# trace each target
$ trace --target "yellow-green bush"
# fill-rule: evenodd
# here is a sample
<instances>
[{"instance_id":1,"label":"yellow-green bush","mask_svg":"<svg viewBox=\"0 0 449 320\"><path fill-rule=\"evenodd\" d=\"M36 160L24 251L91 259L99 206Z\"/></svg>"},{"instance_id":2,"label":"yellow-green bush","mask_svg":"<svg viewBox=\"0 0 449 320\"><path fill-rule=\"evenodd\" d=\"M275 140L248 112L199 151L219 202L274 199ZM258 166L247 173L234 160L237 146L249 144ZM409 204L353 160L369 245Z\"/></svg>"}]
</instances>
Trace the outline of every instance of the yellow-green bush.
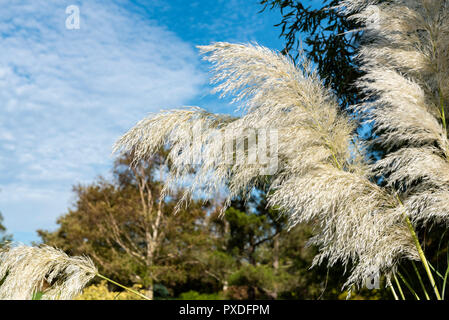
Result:
<instances>
[{"instance_id":1,"label":"yellow-green bush","mask_svg":"<svg viewBox=\"0 0 449 320\"><path fill-rule=\"evenodd\" d=\"M142 298L130 292L124 291L121 292L109 291L106 281L102 281L101 283L92 285L84 289L82 294L78 295L74 300L142 300ZM145 294L145 290L141 290L141 285L134 285L133 289Z\"/></svg>"}]
</instances>

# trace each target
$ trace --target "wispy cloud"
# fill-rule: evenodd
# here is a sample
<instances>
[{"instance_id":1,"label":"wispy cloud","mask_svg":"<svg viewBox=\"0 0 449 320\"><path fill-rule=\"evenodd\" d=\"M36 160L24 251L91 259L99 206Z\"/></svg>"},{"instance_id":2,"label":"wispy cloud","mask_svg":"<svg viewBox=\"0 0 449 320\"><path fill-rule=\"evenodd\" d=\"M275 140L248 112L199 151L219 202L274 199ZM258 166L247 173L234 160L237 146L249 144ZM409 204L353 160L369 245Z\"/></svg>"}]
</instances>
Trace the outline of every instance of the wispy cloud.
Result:
<instances>
[{"instance_id":1,"label":"wispy cloud","mask_svg":"<svg viewBox=\"0 0 449 320\"><path fill-rule=\"evenodd\" d=\"M18 1L1 1L0 34L0 209L3 213L9 230L16 233L31 232L38 228L47 228L67 206L72 184L91 180L97 174L107 172L111 161L111 146L116 138L149 112L186 104L195 96L206 80L206 75L199 71L197 54L192 45L184 42L172 33L146 17L110 1ZM79 31L65 29L66 7L72 4L79 5L81 13L81 23Z\"/></svg>"}]
</instances>

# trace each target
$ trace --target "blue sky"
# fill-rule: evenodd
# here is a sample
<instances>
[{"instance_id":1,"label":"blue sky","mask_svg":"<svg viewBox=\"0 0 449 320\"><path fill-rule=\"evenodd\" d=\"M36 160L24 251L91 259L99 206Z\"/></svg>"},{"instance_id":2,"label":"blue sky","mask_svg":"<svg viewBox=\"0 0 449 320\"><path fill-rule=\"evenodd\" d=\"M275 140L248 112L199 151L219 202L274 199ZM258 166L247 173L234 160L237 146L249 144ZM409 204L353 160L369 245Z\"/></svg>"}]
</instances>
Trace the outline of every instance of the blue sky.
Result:
<instances>
[{"instance_id":1,"label":"blue sky","mask_svg":"<svg viewBox=\"0 0 449 320\"><path fill-rule=\"evenodd\" d=\"M278 36L280 30L272 26L281 20L278 11L258 13L262 8L256 0L206 0L194 1L176 0L164 1L160 0L110 1L0 0L0 155L0 209L5 219L4 223L15 240L27 243L38 240L35 229L55 229L57 217L66 212L74 200L71 189L74 184L93 182L98 175L108 176L112 164L111 147L115 140L148 113L183 106L200 106L215 112L233 112L228 104L210 93L208 82L208 66L199 56L195 46L216 41L245 42L254 41L274 49L282 49L282 41ZM65 25L66 9L70 4L80 7L80 29L68 30Z\"/></svg>"}]
</instances>

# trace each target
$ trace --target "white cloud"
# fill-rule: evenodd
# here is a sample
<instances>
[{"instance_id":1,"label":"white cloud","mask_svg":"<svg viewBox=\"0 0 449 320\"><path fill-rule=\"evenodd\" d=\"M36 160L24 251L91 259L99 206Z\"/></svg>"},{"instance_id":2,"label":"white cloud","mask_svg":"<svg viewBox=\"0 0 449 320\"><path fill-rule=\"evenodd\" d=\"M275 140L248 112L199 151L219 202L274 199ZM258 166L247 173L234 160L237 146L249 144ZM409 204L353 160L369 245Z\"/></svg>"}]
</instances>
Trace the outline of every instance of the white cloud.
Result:
<instances>
[{"instance_id":1,"label":"white cloud","mask_svg":"<svg viewBox=\"0 0 449 320\"><path fill-rule=\"evenodd\" d=\"M196 95L206 80L205 75L198 71L199 60L194 48L154 22L109 1L0 1L2 11L0 19L0 209L3 213L7 227L13 232L31 232L38 228L46 228L68 205L71 185L77 182L91 180L96 174L107 172L111 161L111 145L124 132L147 113L186 104ZM74 3L80 6L81 22L79 30L66 30L65 25L65 8Z\"/></svg>"}]
</instances>

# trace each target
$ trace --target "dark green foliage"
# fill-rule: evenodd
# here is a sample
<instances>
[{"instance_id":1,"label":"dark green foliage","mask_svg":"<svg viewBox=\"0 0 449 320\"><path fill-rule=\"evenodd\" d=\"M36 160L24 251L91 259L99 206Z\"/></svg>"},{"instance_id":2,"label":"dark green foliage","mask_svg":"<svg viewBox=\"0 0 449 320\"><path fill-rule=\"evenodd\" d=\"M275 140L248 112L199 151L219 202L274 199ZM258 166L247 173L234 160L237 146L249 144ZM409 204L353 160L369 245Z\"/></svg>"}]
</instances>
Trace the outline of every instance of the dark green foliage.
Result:
<instances>
[{"instance_id":1,"label":"dark green foliage","mask_svg":"<svg viewBox=\"0 0 449 320\"><path fill-rule=\"evenodd\" d=\"M218 293L207 294L196 292L198 291L191 290L190 291L182 293L179 297L180 300L221 300L224 298Z\"/></svg>"},{"instance_id":2,"label":"dark green foliage","mask_svg":"<svg viewBox=\"0 0 449 320\"><path fill-rule=\"evenodd\" d=\"M329 9L339 4L340 0L324 0L321 5L310 6L309 1L287 0L262 0L261 4L266 8L279 9L283 17L281 21L277 26L281 28L281 37L285 38L284 54L288 54L296 60L299 56L299 51L303 50L308 58L316 64L320 76L328 86L332 88L338 97L343 107L359 102L362 97L358 89L354 87L354 82L362 73L354 59L360 40L361 31L355 31L361 28L356 22L349 20L335 10Z\"/></svg>"},{"instance_id":3,"label":"dark green foliage","mask_svg":"<svg viewBox=\"0 0 449 320\"><path fill-rule=\"evenodd\" d=\"M3 224L3 217L0 211L0 247L6 243L12 241L12 236L8 234L7 235L6 228Z\"/></svg>"}]
</instances>

